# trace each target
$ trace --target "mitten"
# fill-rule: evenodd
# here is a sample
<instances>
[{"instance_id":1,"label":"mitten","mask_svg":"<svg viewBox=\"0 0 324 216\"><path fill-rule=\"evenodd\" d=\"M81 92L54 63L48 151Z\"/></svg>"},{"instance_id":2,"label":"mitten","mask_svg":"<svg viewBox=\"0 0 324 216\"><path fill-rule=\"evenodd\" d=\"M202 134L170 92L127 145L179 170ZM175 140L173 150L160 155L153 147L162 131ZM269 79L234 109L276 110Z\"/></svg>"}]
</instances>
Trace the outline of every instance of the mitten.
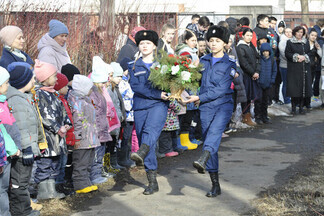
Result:
<instances>
[{"instance_id":1,"label":"mitten","mask_svg":"<svg viewBox=\"0 0 324 216\"><path fill-rule=\"evenodd\" d=\"M24 165L28 166L33 164L34 160L34 155L32 151L32 147L30 146L25 149L22 149L23 154L22 155L22 159L23 165Z\"/></svg>"}]
</instances>

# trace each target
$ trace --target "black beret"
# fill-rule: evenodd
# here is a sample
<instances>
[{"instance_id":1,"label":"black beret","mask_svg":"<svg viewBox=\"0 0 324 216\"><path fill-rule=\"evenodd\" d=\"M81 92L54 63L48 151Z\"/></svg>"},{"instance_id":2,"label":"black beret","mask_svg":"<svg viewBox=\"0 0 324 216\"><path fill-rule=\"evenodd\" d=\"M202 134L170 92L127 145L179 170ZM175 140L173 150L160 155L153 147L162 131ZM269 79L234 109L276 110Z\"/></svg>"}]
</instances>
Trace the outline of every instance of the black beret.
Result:
<instances>
[{"instance_id":1,"label":"black beret","mask_svg":"<svg viewBox=\"0 0 324 216\"><path fill-rule=\"evenodd\" d=\"M150 30L140 30L142 31L138 31L135 36L135 40L137 45L138 46L141 41L144 40L148 40L152 42L157 46L158 46L158 42L159 38L158 34L154 31Z\"/></svg>"},{"instance_id":2,"label":"black beret","mask_svg":"<svg viewBox=\"0 0 324 216\"><path fill-rule=\"evenodd\" d=\"M212 25L208 30L206 36L208 42L211 37L215 37L220 39L225 42L223 43L228 43L229 41L230 33L228 29L222 26Z\"/></svg>"}]
</instances>

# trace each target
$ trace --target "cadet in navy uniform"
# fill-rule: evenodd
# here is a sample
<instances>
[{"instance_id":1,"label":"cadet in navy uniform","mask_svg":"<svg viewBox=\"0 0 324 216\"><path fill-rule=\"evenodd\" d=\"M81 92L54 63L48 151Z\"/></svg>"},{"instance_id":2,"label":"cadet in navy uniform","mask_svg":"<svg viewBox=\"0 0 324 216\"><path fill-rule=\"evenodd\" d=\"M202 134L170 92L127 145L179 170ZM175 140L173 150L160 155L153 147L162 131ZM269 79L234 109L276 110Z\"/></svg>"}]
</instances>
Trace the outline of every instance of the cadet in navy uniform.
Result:
<instances>
[{"instance_id":1,"label":"cadet in navy uniform","mask_svg":"<svg viewBox=\"0 0 324 216\"><path fill-rule=\"evenodd\" d=\"M205 195L208 197L215 197L221 193L218 176L218 151L221 140L222 134L232 115L233 107L231 83L233 82L234 77L237 77L235 60L230 59L228 55L224 51L224 46L228 43L230 34L227 28L220 26L211 26L206 34L207 40L211 49L212 53L205 56L200 59L200 63L204 64L204 69L202 72L201 86L199 96L189 96L187 103L191 102L200 103L200 115L203 133L204 144L203 148L203 152L201 156L198 160L193 162L193 166L197 169L199 173L205 173L206 169L209 172L212 183L212 190Z\"/></svg>"},{"instance_id":2,"label":"cadet in navy uniform","mask_svg":"<svg viewBox=\"0 0 324 216\"><path fill-rule=\"evenodd\" d=\"M134 92L134 101L133 106L135 127L140 146L139 150L135 153L131 153L131 159L138 163L144 163L149 185L142 194L149 195L159 190L156 178L157 172L157 160L155 152L157 141L164 126L166 120L168 107L169 103L167 93L152 87L151 83L147 80L150 74L150 67L152 66L154 59L153 52L157 46L159 37L155 31L147 30L143 30L136 33L135 40L137 45L142 55L142 57L133 62L130 62L128 66L130 75L130 83L131 87Z\"/></svg>"}]
</instances>

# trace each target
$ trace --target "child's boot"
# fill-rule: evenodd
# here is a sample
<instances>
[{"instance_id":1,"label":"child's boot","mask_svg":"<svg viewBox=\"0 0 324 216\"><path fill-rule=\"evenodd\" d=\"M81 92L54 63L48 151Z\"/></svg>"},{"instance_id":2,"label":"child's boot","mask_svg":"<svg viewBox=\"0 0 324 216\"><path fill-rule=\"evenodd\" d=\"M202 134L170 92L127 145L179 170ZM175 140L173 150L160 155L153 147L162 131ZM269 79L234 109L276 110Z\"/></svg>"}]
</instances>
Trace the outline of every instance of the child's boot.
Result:
<instances>
[{"instance_id":1,"label":"child's boot","mask_svg":"<svg viewBox=\"0 0 324 216\"><path fill-rule=\"evenodd\" d=\"M182 132L180 135L180 142L181 146L186 147L187 147L188 150L193 150L197 148L198 146L198 145L191 142L189 138L189 132Z\"/></svg>"},{"instance_id":2,"label":"child's boot","mask_svg":"<svg viewBox=\"0 0 324 216\"><path fill-rule=\"evenodd\" d=\"M33 210L37 210L40 211L41 210L43 206L40 204L34 203L31 198L31 206Z\"/></svg>"}]
</instances>

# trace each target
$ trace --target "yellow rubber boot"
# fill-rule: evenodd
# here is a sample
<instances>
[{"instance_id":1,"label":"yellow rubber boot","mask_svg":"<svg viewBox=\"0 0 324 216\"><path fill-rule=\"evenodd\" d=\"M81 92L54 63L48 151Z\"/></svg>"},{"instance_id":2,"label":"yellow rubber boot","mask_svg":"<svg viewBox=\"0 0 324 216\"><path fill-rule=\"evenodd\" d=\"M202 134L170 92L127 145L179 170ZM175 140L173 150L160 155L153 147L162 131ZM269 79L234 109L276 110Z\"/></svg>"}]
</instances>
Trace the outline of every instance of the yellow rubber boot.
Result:
<instances>
[{"instance_id":1,"label":"yellow rubber boot","mask_svg":"<svg viewBox=\"0 0 324 216\"><path fill-rule=\"evenodd\" d=\"M31 198L31 206L33 210L37 210L40 211L41 210L43 206L40 204L34 203Z\"/></svg>"},{"instance_id":2,"label":"yellow rubber boot","mask_svg":"<svg viewBox=\"0 0 324 216\"><path fill-rule=\"evenodd\" d=\"M76 190L76 193L80 194L83 193L88 193L92 191L93 191L93 190L92 186L91 186L78 190Z\"/></svg>"},{"instance_id":3,"label":"yellow rubber boot","mask_svg":"<svg viewBox=\"0 0 324 216\"><path fill-rule=\"evenodd\" d=\"M181 133L180 136L180 141L181 145L187 147L189 151L190 150L193 150L197 148L198 146L198 145L191 142L189 138L189 132L184 132L186 133Z\"/></svg>"},{"instance_id":4,"label":"yellow rubber boot","mask_svg":"<svg viewBox=\"0 0 324 216\"><path fill-rule=\"evenodd\" d=\"M98 186L94 185L90 186L92 189L92 191L94 191L98 190Z\"/></svg>"}]
</instances>

